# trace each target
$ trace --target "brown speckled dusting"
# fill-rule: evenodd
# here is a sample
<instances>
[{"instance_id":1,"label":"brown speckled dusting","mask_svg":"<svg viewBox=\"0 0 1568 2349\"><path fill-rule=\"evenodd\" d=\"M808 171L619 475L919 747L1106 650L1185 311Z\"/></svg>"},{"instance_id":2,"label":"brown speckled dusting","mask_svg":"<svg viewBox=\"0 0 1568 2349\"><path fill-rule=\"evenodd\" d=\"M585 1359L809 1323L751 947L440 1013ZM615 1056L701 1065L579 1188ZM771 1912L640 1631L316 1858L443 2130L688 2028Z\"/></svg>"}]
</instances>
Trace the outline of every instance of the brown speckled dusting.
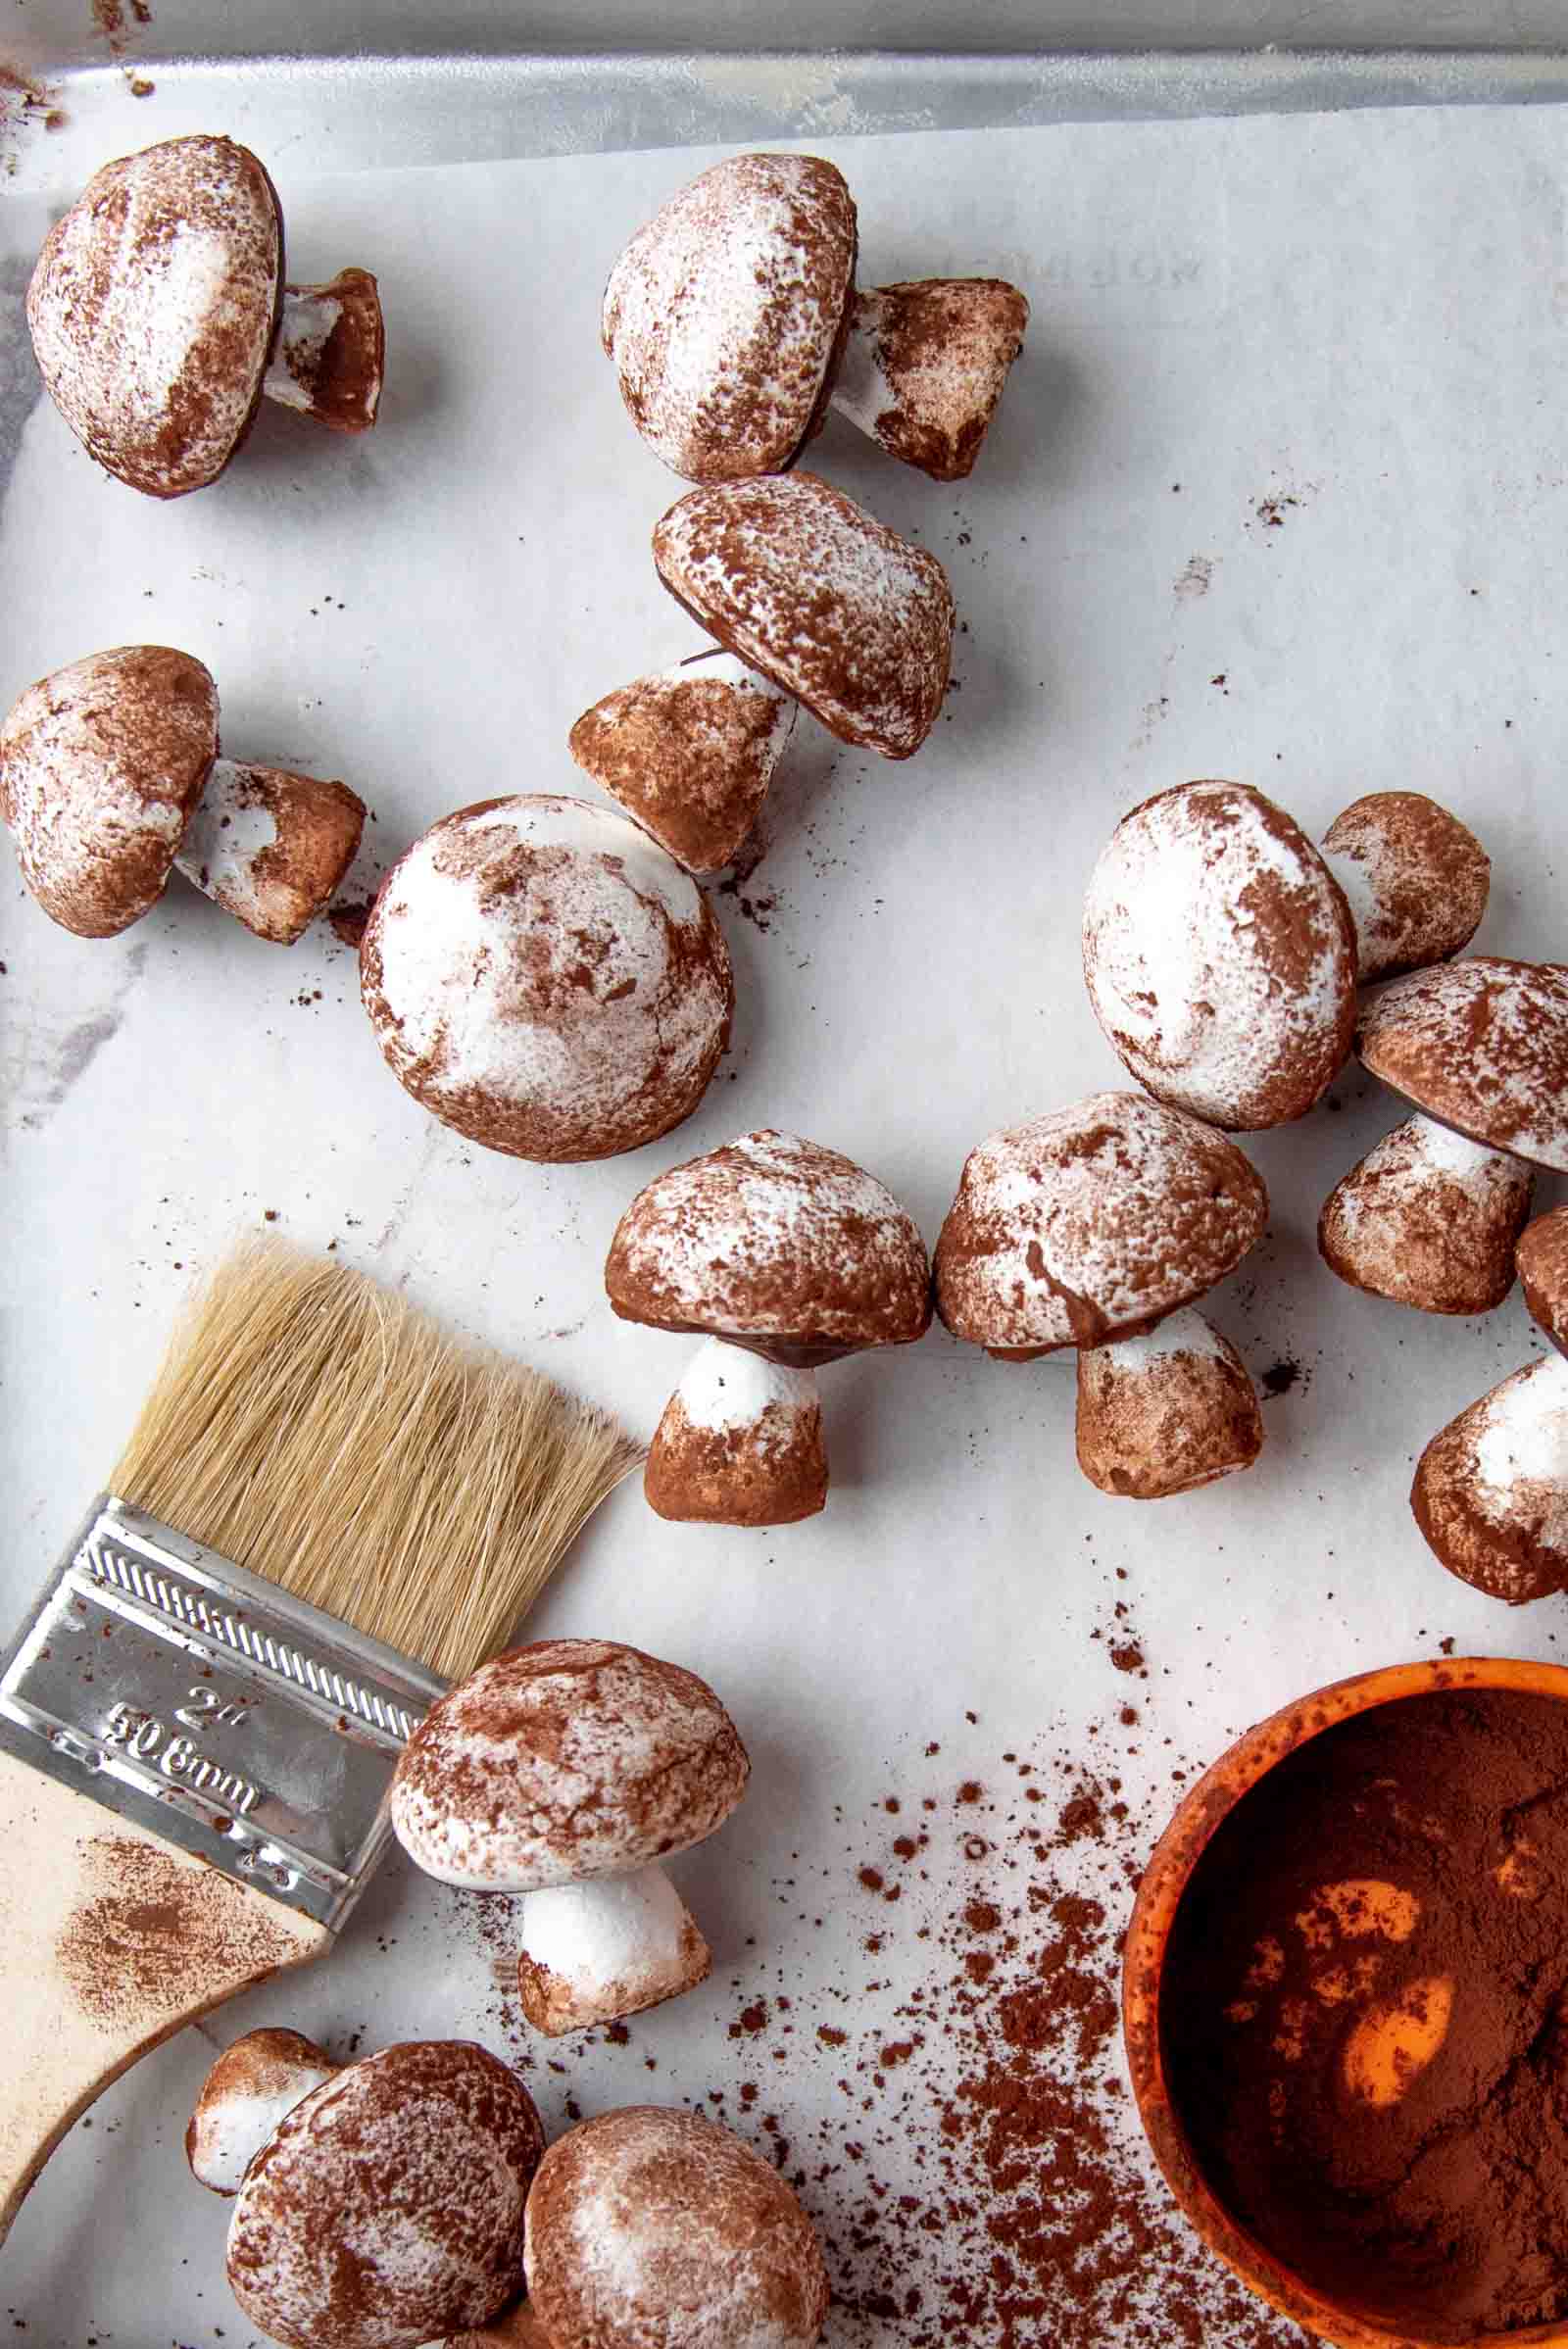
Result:
<instances>
[{"instance_id":1,"label":"brown speckled dusting","mask_svg":"<svg viewBox=\"0 0 1568 2349\"><path fill-rule=\"evenodd\" d=\"M111 1887L72 1913L61 1933L56 1952L62 1976L85 2015L109 2027L131 2022L151 2004L169 2005L205 1980L226 1982L243 1973L258 1982L298 1955L298 1942L281 1928L272 1930L230 1881L214 1871L191 1868L162 1849L108 1834L88 1839L92 1871Z\"/></svg>"},{"instance_id":2,"label":"brown speckled dusting","mask_svg":"<svg viewBox=\"0 0 1568 2349\"><path fill-rule=\"evenodd\" d=\"M163 499L181 495L214 481L244 437L254 415L278 316L282 263L281 217L268 172L250 151L224 138L195 136L171 140L105 166L48 235L28 288L27 317L40 373L67 421L99 463L127 485Z\"/></svg>"},{"instance_id":3,"label":"brown speckled dusting","mask_svg":"<svg viewBox=\"0 0 1568 2349\"><path fill-rule=\"evenodd\" d=\"M612 269L604 301L602 340L617 368L623 402L636 426L672 470L696 481L738 479L788 465L815 424L845 328L856 259L856 210L842 175L832 164L811 156L754 154L726 159L678 191L631 241Z\"/></svg>"},{"instance_id":4,"label":"brown speckled dusting","mask_svg":"<svg viewBox=\"0 0 1568 2349\"><path fill-rule=\"evenodd\" d=\"M946 693L956 614L948 578L936 557L904 541L816 475L803 473L694 491L669 510L653 532L655 562L664 586L717 640L801 702L837 737L898 759L914 754L934 726Z\"/></svg>"},{"instance_id":5,"label":"brown speckled dusting","mask_svg":"<svg viewBox=\"0 0 1568 2349\"><path fill-rule=\"evenodd\" d=\"M433 1706L399 1759L392 1791L392 1819L398 1837L418 1865L444 1881L485 1887L535 1889L630 1870L692 1846L713 1832L742 1797L750 1770L745 1747L715 1693L694 1674L630 1647L608 1641L562 1639L531 1643L493 1659Z\"/></svg>"},{"instance_id":6,"label":"brown speckled dusting","mask_svg":"<svg viewBox=\"0 0 1568 2349\"><path fill-rule=\"evenodd\" d=\"M530 2298L552 2341L657 2349L659 2344L700 2344L700 2349L810 2349L828 2312L828 2285L820 2245L795 2195L763 2158L722 2127L696 2114L632 2106L585 2123L553 2145L542 2164L527 2214L526 2270Z\"/></svg>"},{"instance_id":7,"label":"brown speckled dusting","mask_svg":"<svg viewBox=\"0 0 1568 2349\"><path fill-rule=\"evenodd\" d=\"M365 932L361 951L363 999L383 1054L404 1088L443 1122L491 1149L537 1160L587 1160L641 1147L681 1122L699 1103L727 1039L734 998L730 960L718 924L692 880L647 834L619 813L572 797L540 794L484 802L444 818L410 849L385 878Z\"/></svg>"},{"instance_id":8,"label":"brown speckled dusting","mask_svg":"<svg viewBox=\"0 0 1568 2349\"><path fill-rule=\"evenodd\" d=\"M211 771L218 745L219 705L215 681L202 663L181 652L159 646L131 646L97 654L55 672L25 690L0 727L0 803L14 834L23 877L46 914L80 937L110 937L129 926L157 902Z\"/></svg>"},{"instance_id":9,"label":"brown speckled dusting","mask_svg":"<svg viewBox=\"0 0 1568 2349\"><path fill-rule=\"evenodd\" d=\"M509 2068L475 2044L439 2041L399 2044L349 2068L294 2107L252 2162L234 2206L226 2254L230 2285L246 2316L286 2349L412 2349L486 2321L516 2295L524 2202L543 2149L543 2130L531 2099Z\"/></svg>"},{"instance_id":10,"label":"brown speckled dusting","mask_svg":"<svg viewBox=\"0 0 1568 2349\"><path fill-rule=\"evenodd\" d=\"M613 1234L606 1269L606 1290L617 1316L671 1330L721 1336L784 1363L814 1366L872 1346L915 1342L930 1321L929 1270L923 1243L913 1222L882 1184L840 1152L765 1128L657 1177L628 1206Z\"/></svg>"}]
</instances>

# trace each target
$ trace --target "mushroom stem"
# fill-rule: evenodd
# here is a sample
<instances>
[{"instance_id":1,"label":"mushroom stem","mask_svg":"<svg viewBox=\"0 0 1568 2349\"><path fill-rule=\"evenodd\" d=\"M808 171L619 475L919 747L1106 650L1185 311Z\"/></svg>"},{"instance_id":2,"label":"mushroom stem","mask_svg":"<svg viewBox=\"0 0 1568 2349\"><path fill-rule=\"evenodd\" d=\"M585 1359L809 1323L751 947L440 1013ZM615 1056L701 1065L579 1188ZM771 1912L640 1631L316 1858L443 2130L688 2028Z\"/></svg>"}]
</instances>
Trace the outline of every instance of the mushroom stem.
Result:
<instances>
[{"instance_id":1,"label":"mushroom stem","mask_svg":"<svg viewBox=\"0 0 1568 2349\"><path fill-rule=\"evenodd\" d=\"M1150 1333L1078 1351L1077 1454L1083 1472L1102 1492L1147 1500L1189 1492L1252 1465L1262 1447L1263 1432L1256 1392L1237 1350L1194 1308L1175 1311Z\"/></svg>"},{"instance_id":2,"label":"mushroom stem","mask_svg":"<svg viewBox=\"0 0 1568 2349\"><path fill-rule=\"evenodd\" d=\"M336 431L359 432L371 428L376 420L384 365L384 326L375 277L361 269L351 267L323 285L284 287L278 334L263 384L264 394Z\"/></svg>"},{"instance_id":3,"label":"mushroom stem","mask_svg":"<svg viewBox=\"0 0 1568 2349\"><path fill-rule=\"evenodd\" d=\"M218 758L173 860L184 876L255 934L273 943L292 944L333 896L358 850L366 814L364 804L342 784Z\"/></svg>"},{"instance_id":4,"label":"mushroom stem","mask_svg":"<svg viewBox=\"0 0 1568 2349\"><path fill-rule=\"evenodd\" d=\"M966 477L974 465L1028 322L1029 303L1016 288L1001 280L979 278L903 282L854 294L843 355L830 403L893 456L943 481Z\"/></svg>"},{"instance_id":5,"label":"mushroom stem","mask_svg":"<svg viewBox=\"0 0 1568 2349\"><path fill-rule=\"evenodd\" d=\"M1469 829L1434 801L1419 793L1397 791L1369 794L1342 811L1325 836L1319 852L1348 901L1357 935L1358 980L1363 984L1449 959L1470 941L1485 911L1490 884L1490 858Z\"/></svg>"},{"instance_id":6,"label":"mushroom stem","mask_svg":"<svg viewBox=\"0 0 1568 2349\"><path fill-rule=\"evenodd\" d=\"M642 2011L686 1991L708 1977L711 1960L707 1942L662 1868L654 1865L621 1876L555 1886L526 1895L523 1918L524 1946L519 1956L519 1996L528 2021L543 2033L560 2035Z\"/></svg>"},{"instance_id":7,"label":"mushroom stem","mask_svg":"<svg viewBox=\"0 0 1568 2349\"><path fill-rule=\"evenodd\" d=\"M1419 1310L1451 1315L1484 1314L1501 1303L1514 1285L1514 1246L1529 1216L1534 1186L1532 1168L1418 1113L1392 1131L1342 1179L1326 1200L1318 1221L1318 1248L1330 1269L1351 1286Z\"/></svg>"},{"instance_id":8,"label":"mushroom stem","mask_svg":"<svg viewBox=\"0 0 1568 2349\"><path fill-rule=\"evenodd\" d=\"M220 2054L208 2073L185 2135L187 2161L198 2181L219 2195L236 2195L253 2159L293 2108L342 2068L313 2041L290 2030L263 2029L243 2035Z\"/></svg>"},{"instance_id":9,"label":"mushroom stem","mask_svg":"<svg viewBox=\"0 0 1568 2349\"><path fill-rule=\"evenodd\" d=\"M1521 1604L1568 1587L1568 1361L1554 1351L1519 1370L1462 1412L1430 1443L1418 1463L1410 1503L1424 1538L1444 1565L1459 1579L1510 1604Z\"/></svg>"},{"instance_id":10,"label":"mushroom stem","mask_svg":"<svg viewBox=\"0 0 1568 2349\"><path fill-rule=\"evenodd\" d=\"M645 1493L656 1513L675 1521L760 1527L798 1522L823 1508L829 1483L815 1372L777 1363L712 1337L694 1355L656 1431L645 1473Z\"/></svg>"}]
</instances>

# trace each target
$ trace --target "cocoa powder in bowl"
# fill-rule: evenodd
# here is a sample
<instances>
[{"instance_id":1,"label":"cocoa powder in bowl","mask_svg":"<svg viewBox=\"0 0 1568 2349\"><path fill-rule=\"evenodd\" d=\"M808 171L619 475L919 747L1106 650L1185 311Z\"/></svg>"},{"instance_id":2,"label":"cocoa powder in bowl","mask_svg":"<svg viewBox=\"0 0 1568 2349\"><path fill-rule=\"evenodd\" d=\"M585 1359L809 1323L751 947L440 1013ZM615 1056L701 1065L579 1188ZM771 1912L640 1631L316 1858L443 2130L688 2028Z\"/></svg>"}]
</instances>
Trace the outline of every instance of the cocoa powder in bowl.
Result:
<instances>
[{"instance_id":1,"label":"cocoa powder in bowl","mask_svg":"<svg viewBox=\"0 0 1568 2349\"><path fill-rule=\"evenodd\" d=\"M1210 2185L1235 2221L1327 2303L1419 2342L1465 2343L1568 2316L1568 1704L1513 1690L1448 1690L1380 1705L1321 1734L1267 1774L1235 1805L1197 1865L1172 1928L1159 2001L1164 2063L1177 2114Z\"/></svg>"}]
</instances>

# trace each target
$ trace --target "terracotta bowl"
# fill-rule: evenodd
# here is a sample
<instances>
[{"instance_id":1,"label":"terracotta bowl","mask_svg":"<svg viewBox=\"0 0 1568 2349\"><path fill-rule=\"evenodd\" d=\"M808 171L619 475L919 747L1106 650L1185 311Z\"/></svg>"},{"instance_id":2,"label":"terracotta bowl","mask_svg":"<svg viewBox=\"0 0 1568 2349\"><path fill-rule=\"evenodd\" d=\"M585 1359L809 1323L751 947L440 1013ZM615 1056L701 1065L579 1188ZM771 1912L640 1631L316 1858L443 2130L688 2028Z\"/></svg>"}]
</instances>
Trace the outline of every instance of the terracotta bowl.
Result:
<instances>
[{"instance_id":1,"label":"terracotta bowl","mask_svg":"<svg viewBox=\"0 0 1568 2349\"><path fill-rule=\"evenodd\" d=\"M1504 1689L1568 1701L1568 1668L1518 1660L1467 1658L1389 1667L1330 1685L1268 1718L1240 1738L1187 1793L1156 1848L1140 1888L1127 1937L1123 1976L1123 2024L1132 2083L1144 2125L1164 2177L1193 2226L1250 2288L1298 2325L1342 2349L1432 2349L1431 2336L1395 2330L1327 2299L1280 2262L1232 2217L1206 2181L1172 2099L1165 2075L1159 2019L1162 1974L1173 1923L1196 1865L1220 1824L1248 1791L1298 1747L1348 1718L1389 1702L1454 1689ZM1568 2320L1486 2338L1513 2349L1568 2349Z\"/></svg>"}]
</instances>

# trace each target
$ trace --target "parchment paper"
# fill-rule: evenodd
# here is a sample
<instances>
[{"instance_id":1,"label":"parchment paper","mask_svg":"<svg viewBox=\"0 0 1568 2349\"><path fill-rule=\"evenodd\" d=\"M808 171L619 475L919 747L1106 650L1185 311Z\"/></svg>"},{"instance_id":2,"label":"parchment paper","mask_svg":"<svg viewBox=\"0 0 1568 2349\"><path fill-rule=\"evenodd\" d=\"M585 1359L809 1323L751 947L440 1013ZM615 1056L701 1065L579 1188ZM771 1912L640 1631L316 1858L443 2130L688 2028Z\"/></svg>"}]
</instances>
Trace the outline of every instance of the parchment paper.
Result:
<instances>
[{"instance_id":1,"label":"parchment paper","mask_svg":"<svg viewBox=\"0 0 1568 2349\"><path fill-rule=\"evenodd\" d=\"M360 1014L354 958L323 927L291 953L258 943L181 884L128 936L91 945L52 928L5 868L4 1618L17 1617L113 1460L188 1279L266 1213L604 1400L647 1435L686 1359L685 1342L615 1324L600 1289L605 1245L624 1203L659 1169L761 1123L802 1131L870 1163L935 1237L967 1150L989 1131L1124 1078L1095 1027L1079 977L1078 910L1089 866L1121 810L1194 774L1251 779L1321 833L1343 803L1376 787L1428 789L1476 826L1495 865L1486 950L1562 954L1565 254L1561 122L1547 108L1082 127L829 143L860 204L862 281L976 269L1016 278L1035 304L1030 336L974 480L937 488L831 422L811 462L949 563L963 618L947 719L906 766L845 752L804 720L767 807L763 861L718 905L741 991L733 1049L698 1116L660 1146L596 1167L538 1169L466 1146L401 1094ZM936 1741L953 1786L1008 1747L1090 1753L1131 1687L1143 1719L1118 1749L1128 1793L1156 1825L1194 1767L1263 1711L1346 1671L1436 1650L1557 1653L1561 1604L1511 1615L1444 1576L1404 1506L1413 1456L1447 1416L1535 1349L1517 1298L1483 1325L1433 1323L1340 1287L1314 1254L1320 1199L1398 1111L1354 1070L1311 1120L1250 1144L1274 1195L1272 1234L1212 1308L1271 1386L1263 1463L1209 1493L1146 1508L1099 1496L1074 1467L1070 1366L1002 1367L945 1338L824 1377L835 1486L824 1517L760 1536L664 1526L625 1488L584 1539L533 1628L624 1637L704 1672L736 1714L758 1764L746 1807L679 1875L716 1945L716 1983L534 2084L544 2109L699 2096L734 2076L733 2002L798 1962L785 1882L812 1874L824 1918L811 1960L855 1986L860 1934L848 1830ZM444 811L499 791L579 788L566 729L600 694L700 641L653 575L648 531L680 488L633 434L596 337L600 286L623 238L710 155L670 152L329 179L318 152L267 156L284 197L294 276L374 268L390 323L381 427L350 444L270 413L217 488L164 508L103 477L37 391L20 299L47 217L35 200L0 202L0 458L11 469L0 534L1 696L90 649L155 639L197 653L219 678L226 751L346 777L370 803L379 864ZM185 2177L180 2134L211 2046L192 2031L138 2069L63 2147L12 2236L0 2295L36 2349L247 2338L221 2280L223 2211ZM495 2031L490 1958L458 1902L389 1865L329 1965L215 2019L216 2037L272 2019L333 2041ZM838 2093L803 2031L769 2096L802 2141ZM1118 1600L1149 1661L1136 1687L1108 1661ZM882 1965L894 1990L921 1961L911 1919ZM901 2337L839 2318L837 2340Z\"/></svg>"}]
</instances>

